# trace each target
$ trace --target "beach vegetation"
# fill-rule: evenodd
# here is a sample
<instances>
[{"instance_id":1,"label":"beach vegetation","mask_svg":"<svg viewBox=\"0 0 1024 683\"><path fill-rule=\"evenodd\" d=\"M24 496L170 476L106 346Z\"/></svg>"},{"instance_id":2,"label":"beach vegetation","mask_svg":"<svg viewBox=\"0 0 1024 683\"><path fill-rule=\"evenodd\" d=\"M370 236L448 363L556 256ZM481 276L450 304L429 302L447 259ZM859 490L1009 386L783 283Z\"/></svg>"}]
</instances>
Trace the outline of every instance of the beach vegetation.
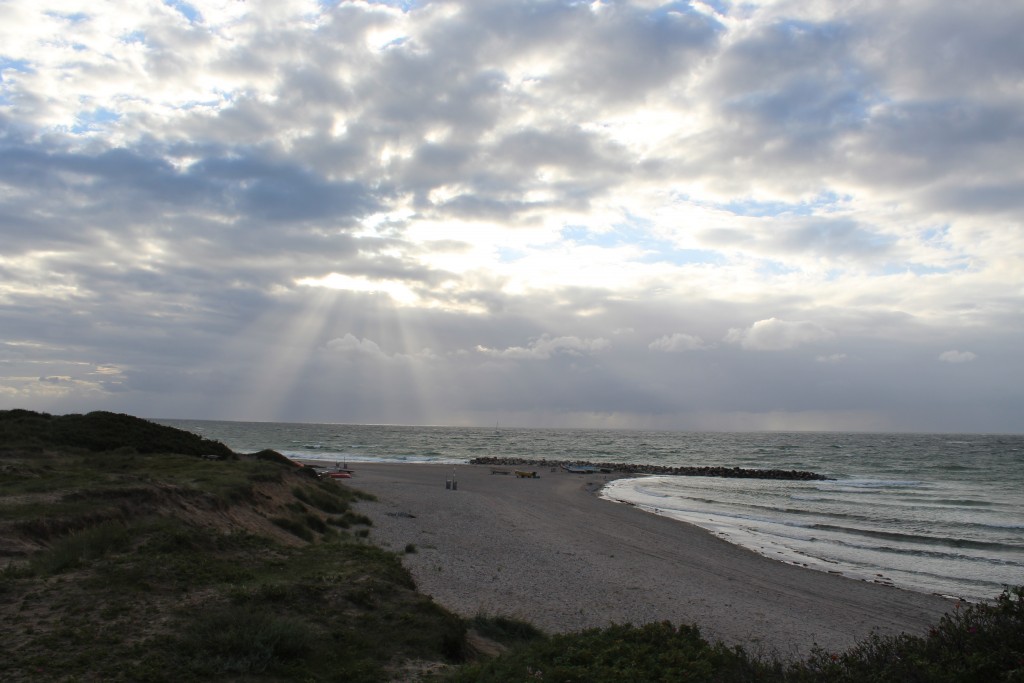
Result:
<instances>
[{"instance_id":1,"label":"beach vegetation","mask_svg":"<svg viewBox=\"0 0 1024 683\"><path fill-rule=\"evenodd\" d=\"M351 508L367 496L340 482L320 480L312 470L270 455L217 454L197 437L151 429L145 421L96 412L70 420L24 411L0 411L0 634L0 677L4 680L316 680L385 681L413 662L453 665L465 659L465 622L418 592L397 554L367 543L369 518ZM117 442L111 423L124 431L125 442ZM73 426L83 431L79 442Z\"/></svg>"},{"instance_id":2,"label":"beach vegetation","mask_svg":"<svg viewBox=\"0 0 1024 683\"><path fill-rule=\"evenodd\" d=\"M143 453L173 453L196 456L208 456L219 459L233 459L238 456L223 443L206 439L191 433L122 414L100 411L90 413L59 416L19 409L0 411L0 444L16 445L23 449L41 450L59 448L96 452Z\"/></svg>"},{"instance_id":3,"label":"beach vegetation","mask_svg":"<svg viewBox=\"0 0 1024 683\"><path fill-rule=\"evenodd\" d=\"M949 683L964 681L1024 681L1024 585L1004 590L993 602L975 603L961 603L944 617L923 636L901 635L887 638L874 634L848 651L839 654L816 649L807 660L792 666L789 681L832 681L851 682L868 680L891 681L923 681Z\"/></svg>"},{"instance_id":4,"label":"beach vegetation","mask_svg":"<svg viewBox=\"0 0 1024 683\"><path fill-rule=\"evenodd\" d=\"M480 613L469 620L469 627L481 636L507 647L527 643L537 642L544 638L544 633L530 622L508 616Z\"/></svg>"},{"instance_id":5,"label":"beach vegetation","mask_svg":"<svg viewBox=\"0 0 1024 683\"><path fill-rule=\"evenodd\" d=\"M314 487L293 487L292 493L298 501L329 514L339 514L349 512L351 503L362 500L375 500L374 496L355 489L339 486L333 482L321 481Z\"/></svg>"},{"instance_id":6,"label":"beach vegetation","mask_svg":"<svg viewBox=\"0 0 1024 683\"><path fill-rule=\"evenodd\" d=\"M515 647L490 661L464 667L450 677L450 681L486 681L537 680L561 682L582 681L609 683L624 681L714 681L713 675L735 660L736 655L723 646L710 646L694 627L678 627L664 621L641 626L618 625L571 634L562 634L530 639L527 644Z\"/></svg>"},{"instance_id":7,"label":"beach vegetation","mask_svg":"<svg viewBox=\"0 0 1024 683\"><path fill-rule=\"evenodd\" d=\"M744 648L706 642L696 627L674 626L666 622L641 626L619 625L572 634L537 635L490 660L466 665L449 672L445 681L474 682L523 680L612 682L617 681L702 681L728 683L746 681L789 683L858 683L869 681L892 683L979 683L1024 681L1024 586L1002 592L994 601L961 605L923 635L882 636L876 633L847 651L838 653L817 649L799 662L748 653Z\"/></svg>"}]
</instances>

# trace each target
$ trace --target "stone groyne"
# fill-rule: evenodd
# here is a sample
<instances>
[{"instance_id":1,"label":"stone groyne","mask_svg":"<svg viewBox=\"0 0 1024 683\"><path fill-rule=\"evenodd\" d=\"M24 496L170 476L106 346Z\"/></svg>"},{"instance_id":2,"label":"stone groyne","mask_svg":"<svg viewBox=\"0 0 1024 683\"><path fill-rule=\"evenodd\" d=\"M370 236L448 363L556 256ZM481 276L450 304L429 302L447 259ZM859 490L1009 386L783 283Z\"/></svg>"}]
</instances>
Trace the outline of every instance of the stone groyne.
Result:
<instances>
[{"instance_id":1,"label":"stone groyne","mask_svg":"<svg viewBox=\"0 0 1024 683\"><path fill-rule=\"evenodd\" d=\"M718 466L667 466L644 464L576 461L532 459L500 457L480 457L469 460L470 464L496 467L513 466L558 467L577 467L594 468L595 472L599 471L643 475L699 476L711 477L790 480L829 480L826 476L810 471L766 469L754 469Z\"/></svg>"}]
</instances>

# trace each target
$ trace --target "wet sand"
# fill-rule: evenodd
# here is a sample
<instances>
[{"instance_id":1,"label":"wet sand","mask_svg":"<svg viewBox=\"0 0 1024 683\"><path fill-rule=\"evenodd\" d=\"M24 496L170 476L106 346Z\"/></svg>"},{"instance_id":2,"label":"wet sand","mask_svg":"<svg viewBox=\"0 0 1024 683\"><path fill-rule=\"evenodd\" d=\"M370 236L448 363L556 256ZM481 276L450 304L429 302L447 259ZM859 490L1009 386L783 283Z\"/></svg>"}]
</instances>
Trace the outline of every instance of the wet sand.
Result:
<instances>
[{"instance_id":1,"label":"wet sand","mask_svg":"<svg viewBox=\"0 0 1024 683\"><path fill-rule=\"evenodd\" d=\"M355 477L345 483L378 496L379 501L359 503L359 509L374 521L370 537L382 546L402 553L409 543L417 550L403 556L420 590L460 615L505 615L524 619L549 632L565 632L617 623L641 624L659 620L698 625L706 638L787 657L802 657L816 644L832 652L847 649L875 629L884 634L923 633L955 604L947 599L821 572L769 559L721 540L700 528L599 498L594 491L615 475L581 475L541 469L536 480L492 473L486 466L459 465L355 463ZM454 473L457 490L445 488Z\"/></svg>"}]
</instances>

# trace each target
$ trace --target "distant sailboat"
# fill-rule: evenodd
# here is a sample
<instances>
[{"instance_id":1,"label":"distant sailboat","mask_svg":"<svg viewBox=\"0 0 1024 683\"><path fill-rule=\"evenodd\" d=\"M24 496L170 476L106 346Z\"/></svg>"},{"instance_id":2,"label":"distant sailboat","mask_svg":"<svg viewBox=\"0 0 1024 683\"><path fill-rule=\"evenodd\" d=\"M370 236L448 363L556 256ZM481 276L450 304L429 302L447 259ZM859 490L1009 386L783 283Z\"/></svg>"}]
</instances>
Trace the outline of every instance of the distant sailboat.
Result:
<instances>
[{"instance_id":1,"label":"distant sailboat","mask_svg":"<svg viewBox=\"0 0 1024 683\"><path fill-rule=\"evenodd\" d=\"M494 431L494 436L500 436L501 433L499 429L499 422L500 421L496 420Z\"/></svg>"}]
</instances>

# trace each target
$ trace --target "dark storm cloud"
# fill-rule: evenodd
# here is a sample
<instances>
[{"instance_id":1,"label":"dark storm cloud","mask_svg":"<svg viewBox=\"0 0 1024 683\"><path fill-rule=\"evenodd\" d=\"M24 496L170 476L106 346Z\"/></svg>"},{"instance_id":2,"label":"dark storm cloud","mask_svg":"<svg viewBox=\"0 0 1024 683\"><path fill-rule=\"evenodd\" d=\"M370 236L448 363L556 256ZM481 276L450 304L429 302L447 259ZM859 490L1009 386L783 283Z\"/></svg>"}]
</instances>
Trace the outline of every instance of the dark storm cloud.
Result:
<instances>
[{"instance_id":1,"label":"dark storm cloud","mask_svg":"<svg viewBox=\"0 0 1024 683\"><path fill-rule=\"evenodd\" d=\"M898 100L912 94L926 100L941 100L952 98L1002 99L1021 81L1022 75L1018 67L1024 60L1024 44L1020 39L1020 27L1024 22L1024 6L1011 2L988 3L982 2L955 3L938 6L926 0L897 4L876 1L864 4L853 15L858 47L865 63L871 65L874 78L883 86L894 91Z\"/></svg>"},{"instance_id":2,"label":"dark storm cloud","mask_svg":"<svg viewBox=\"0 0 1024 683\"><path fill-rule=\"evenodd\" d=\"M187 175L215 187L219 187L243 218L261 221L280 222L325 219L344 224L346 220L366 215L377 208L377 203L366 189L357 183L330 181L290 163L272 162L257 158L210 159L189 169Z\"/></svg>"},{"instance_id":3,"label":"dark storm cloud","mask_svg":"<svg viewBox=\"0 0 1024 683\"><path fill-rule=\"evenodd\" d=\"M0 177L11 185L33 192L44 191L40 198L45 203L48 191L63 191L78 198L80 210L90 211L101 203L121 208L130 216L139 205L163 205L165 209L202 210L211 207L233 213L237 219L264 222L283 222L323 219L342 225L377 209L377 202L366 188L354 182L328 181L288 161L273 161L257 156L240 156L237 150L229 156L208 158L180 172L154 149L114 149L95 152L65 150L58 146L0 146Z\"/></svg>"}]
</instances>

